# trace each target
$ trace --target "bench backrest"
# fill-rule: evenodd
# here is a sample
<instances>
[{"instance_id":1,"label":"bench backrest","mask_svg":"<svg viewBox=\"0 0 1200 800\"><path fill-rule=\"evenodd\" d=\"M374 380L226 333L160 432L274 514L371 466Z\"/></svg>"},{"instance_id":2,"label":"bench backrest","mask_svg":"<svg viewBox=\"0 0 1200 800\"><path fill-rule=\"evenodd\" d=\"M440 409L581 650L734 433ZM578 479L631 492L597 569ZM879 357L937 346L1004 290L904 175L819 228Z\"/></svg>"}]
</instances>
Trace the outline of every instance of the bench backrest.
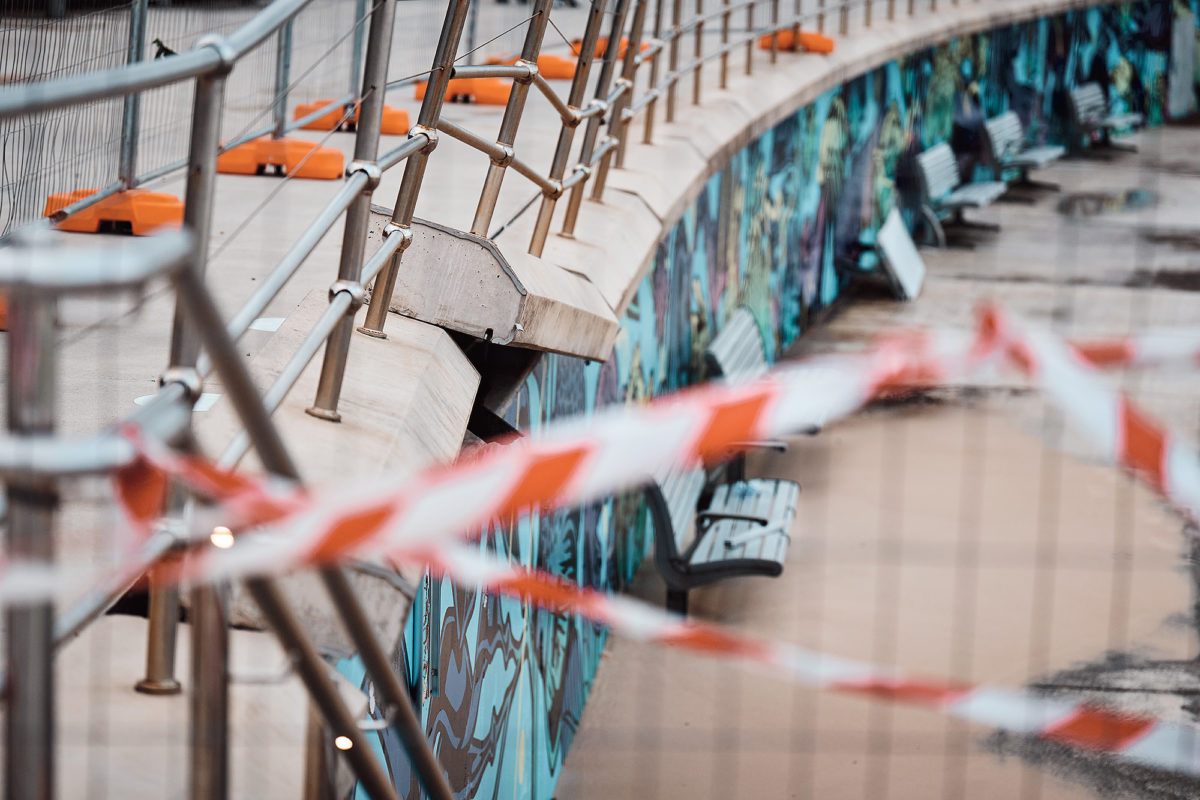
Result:
<instances>
[{"instance_id":1,"label":"bench backrest","mask_svg":"<svg viewBox=\"0 0 1200 800\"><path fill-rule=\"evenodd\" d=\"M1091 82L1070 90L1069 95L1072 114L1076 123L1083 123L1104 116L1108 111L1108 102L1099 83Z\"/></svg>"},{"instance_id":2,"label":"bench backrest","mask_svg":"<svg viewBox=\"0 0 1200 800\"><path fill-rule=\"evenodd\" d=\"M935 201L951 193L962 184L954 154L949 145L943 142L929 148L917 156L922 188L929 201Z\"/></svg>"},{"instance_id":3,"label":"bench backrest","mask_svg":"<svg viewBox=\"0 0 1200 800\"><path fill-rule=\"evenodd\" d=\"M743 307L737 310L711 343L706 354L706 359L710 377L733 381L757 379L767 372L769 367L765 357L762 335L754 316L748 309Z\"/></svg>"},{"instance_id":4,"label":"bench backrest","mask_svg":"<svg viewBox=\"0 0 1200 800\"><path fill-rule=\"evenodd\" d=\"M706 486L707 474L701 466L692 468L674 469L657 477L654 484L647 490L647 499L654 526L655 546L655 557L665 578L674 571L674 563L689 546L689 537L693 534L698 502Z\"/></svg>"},{"instance_id":5,"label":"bench backrest","mask_svg":"<svg viewBox=\"0 0 1200 800\"><path fill-rule=\"evenodd\" d=\"M988 141L993 157L999 162L1007 156L1017 154L1023 149L1025 142L1025 132L1016 112L1011 110L984 122Z\"/></svg>"}]
</instances>

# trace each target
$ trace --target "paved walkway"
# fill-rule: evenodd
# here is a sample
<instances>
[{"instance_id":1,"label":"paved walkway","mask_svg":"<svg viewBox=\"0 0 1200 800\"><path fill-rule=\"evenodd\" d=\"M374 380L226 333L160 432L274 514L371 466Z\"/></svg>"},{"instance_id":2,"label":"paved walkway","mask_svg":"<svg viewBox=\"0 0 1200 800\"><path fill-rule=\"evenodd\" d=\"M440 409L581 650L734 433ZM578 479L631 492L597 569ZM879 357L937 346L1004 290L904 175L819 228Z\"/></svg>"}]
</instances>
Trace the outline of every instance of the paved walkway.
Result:
<instances>
[{"instance_id":1,"label":"paved walkway","mask_svg":"<svg viewBox=\"0 0 1200 800\"><path fill-rule=\"evenodd\" d=\"M786 572L776 580L741 579L692 592L693 615L837 654L965 680L1083 686L1094 699L1190 720L1182 689L1195 689L1195 631L1181 522L1144 490L1098 462L1043 404L1017 384L993 383L926 392L870 410L756 466L762 472L798 479L804 488ZM989 798L1194 797L1197 787L1018 742L925 712L858 699L815 694L735 667L613 638L556 793L564 798ZM1003 224L1002 234L978 236L975 250L922 251L930 272L922 298L908 305L870 294L849 302L831 324L801 341L801 354L859 348L876 332L898 323L969 325L973 305L989 297L1072 336L1116 334L1146 326L1194 324L1200 307L1196 284L1200 230L1193 217L1200 176L1195 129L1174 128L1142 134L1140 155L1063 163L1040 176L1063 183L1063 192L1039 195L1032 205L1005 204L977 215ZM1196 438L1199 411L1196 375L1130 373L1121 378L1138 399ZM663 600L662 582L648 563L635 591L655 603ZM1085 192L1097 215L1075 217L1059 208ZM1148 193L1146 207L1124 211L1116 198L1130 189ZM1122 682L1149 692L1104 691Z\"/></svg>"}]
</instances>

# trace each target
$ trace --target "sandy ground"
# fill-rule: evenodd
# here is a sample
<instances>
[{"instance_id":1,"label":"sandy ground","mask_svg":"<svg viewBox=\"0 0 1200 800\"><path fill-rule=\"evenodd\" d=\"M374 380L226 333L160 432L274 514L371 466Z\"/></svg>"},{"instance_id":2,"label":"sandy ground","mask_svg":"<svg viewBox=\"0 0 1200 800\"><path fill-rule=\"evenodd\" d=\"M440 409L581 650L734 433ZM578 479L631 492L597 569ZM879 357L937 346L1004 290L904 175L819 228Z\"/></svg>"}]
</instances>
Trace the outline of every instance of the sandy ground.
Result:
<instances>
[{"instance_id":1,"label":"sandy ground","mask_svg":"<svg viewBox=\"0 0 1200 800\"><path fill-rule=\"evenodd\" d=\"M779 579L737 579L692 592L692 615L835 654L892 665L918 673L1038 688L1191 722L1197 682L1194 595L1183 523L1144 489L1098 460L1041 401L1010 380L925 393L872 409L753 466L761 473L798 480L804 486L786 570ZM732 666L613 638L556 793L563 798L618 797L961 798L1196 797L1200 786L1171 777L1000 735L918 710L814 693ZM976 237L974 249L923 250L930 277L920 300L902 305L873 294L859 298L798 348L802 354L854 348L892 323L969 325L972 307L986 296L1072 336L1118 334L1150 324L1177 325L1195 321L1200 297L1184 288L1197 266L1192 242L1197 178L1194 129L1177 128L1143 135L1141 155L1061 164L1043 177L1063 182L1063 193L1039 195L1033 204L1007 204L977 214L1005 226L1000 236ZM1117 378L1143 402L1195 439L1197 412L1195 376L1132 372ZM1145 208L1076 218L1059 212L1059 201L1081 192L1113 193L1140 186L1158 199ZM658 603L665 589L650 563L640 575L635 593Z\"/></svg>"}]
</instances>

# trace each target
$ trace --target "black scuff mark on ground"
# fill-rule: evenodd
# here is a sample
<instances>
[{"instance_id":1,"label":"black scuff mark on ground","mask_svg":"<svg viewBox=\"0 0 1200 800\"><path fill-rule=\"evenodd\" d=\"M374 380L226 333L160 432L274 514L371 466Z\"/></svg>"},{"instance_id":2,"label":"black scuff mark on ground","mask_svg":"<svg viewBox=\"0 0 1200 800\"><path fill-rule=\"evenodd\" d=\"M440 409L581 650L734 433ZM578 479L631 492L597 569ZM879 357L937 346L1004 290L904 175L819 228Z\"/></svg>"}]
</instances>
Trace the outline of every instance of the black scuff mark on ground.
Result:
<instances>
[{"instance_id":1,"label":"black scuff mark on ground","mask_svg":"<svg viewBox=\"0 0 1200 800\"><path fill-rule=\"evenodd\" d=\"M1095 661L1058 672L1031 684L1028 689L1041 696L1071 702L1082 702L1133 715L1148 715L1184 725L1195 725L1200 711L1200 663L1184 660L1158 661L1132 653L1110 652ZM1179 799L1200 797L1200 779L1141 765L1115 755L1076 748L1053 742L1003 731L995 731L984 740L984 748L1003 757L1017 757L1061 778L1082 784L1101 797L1122 800Z\"/></svg>"},{"instance_id":2,"label":"black scuff mark on ground","mask_svg":"<svg viewBox=\"0 0 1200 800\"><path fill-rule=\"evenodd\" d=\"M1118 190L1079 192L1064 195L1057 204L1058 213L1071 218L1084 218L1114 213L1118 213L1149 208L1158 205L1158 197L1156 193L1138 188Z\"/></svg>"}]
</instances>

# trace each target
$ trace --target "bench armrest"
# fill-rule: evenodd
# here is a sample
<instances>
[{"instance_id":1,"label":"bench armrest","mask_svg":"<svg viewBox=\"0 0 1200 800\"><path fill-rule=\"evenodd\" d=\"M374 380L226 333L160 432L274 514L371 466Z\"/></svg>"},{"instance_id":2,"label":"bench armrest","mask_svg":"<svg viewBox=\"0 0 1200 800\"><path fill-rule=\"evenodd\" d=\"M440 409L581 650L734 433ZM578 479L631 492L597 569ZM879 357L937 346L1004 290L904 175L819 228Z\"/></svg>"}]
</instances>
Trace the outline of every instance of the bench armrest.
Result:
<instances>
[{"instance_id":1,"label":"bench armrest","mask_svg":"<svg viewBox=\"0 0 1200 800\"><path fill-rule=\"evenodd\" d=\"M760 516L731 513L705 511L696 514L696 523L703 529L705 529L715 522L728 520L748 522L764 526L769 524L770 521L766 518Z\"/></svg>"},{"instance_id":2,"label":"bench armrest","mask_svg":"<svg viewBox=\"0 0 1200 800\"><path fill-rule=\"evenodd\" d=\"M788 443L780 440L763 440L761 441L743 441L735 442L731 445L739 450L758 449L767 449L776 451L782 453L788 451Z\"/></svg>"}]
</instances>

